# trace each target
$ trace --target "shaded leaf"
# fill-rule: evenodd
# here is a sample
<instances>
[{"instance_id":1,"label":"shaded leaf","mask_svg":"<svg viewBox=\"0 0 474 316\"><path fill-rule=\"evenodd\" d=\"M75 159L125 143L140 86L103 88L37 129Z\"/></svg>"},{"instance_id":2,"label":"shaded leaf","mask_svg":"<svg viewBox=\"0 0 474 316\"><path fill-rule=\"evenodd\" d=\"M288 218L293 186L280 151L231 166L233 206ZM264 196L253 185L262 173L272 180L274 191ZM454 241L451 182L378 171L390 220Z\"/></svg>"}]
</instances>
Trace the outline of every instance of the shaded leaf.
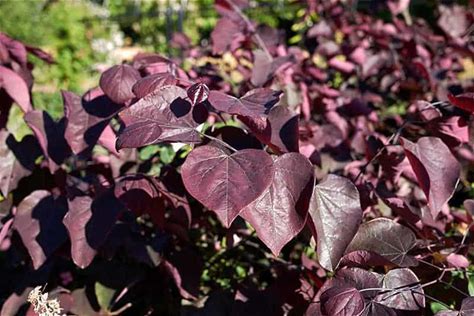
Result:
<instances>
[{"instance_id":1,"label":"shaded leaf","mask_svg":"<svg viewBox=\"0 0 474 316\"><path fill-rule=\"evenodd\" d=\"M206 119L207 115L206 111L202 105L198 106L192 107L185 90L176 86L165 86L145 97L131 106L123 112L121 114L129 123L119 136L116 145L118 149L123 148L138 147L161 142L183 142L196 143L201 141L199 133L195 128Z\"/></svg>"},{"instance_id":2,"label":"shaded leaf","mask_svg":"<svg viewBox=\"0 0 474 316\"><path fill-rule=\"evenodd\" d=\"M225 113L253 117L258 117L265 116L275 104L279 102L281 91L277 91L266 88L259 88L247 92L244 96L239 99L218 91L211 91L209 95L209 101L214 108Z\"/></svg>"},{"instance_id":3,"label":"shaded leaf","mask_svg":"<svg viewBox=\"0 0 474 316\"><path fill-rule=\"evenodd\" d=\"M21 142L16 142L13 136L4 131L0 131L0 192L5 198L13 190L17 188L18 183L22 178L27 176L31 173L35 166L35 160L41 155L41 151L36 140L33 136L28 135L23 138Z\"/></svg>"},{"instance_id":4,"label":"shaded leaf","mask_svg":"<svg viewBox=\"0 0 474 316\"><path fill-rule=\"evenodd\" d=\"M364 299L357 289L350 287L335 286L327 290L322 293L320 298L322 309L327 315L336 316L356 316L361 315L364 309L365 304Z\"/></svg>"},{"instance_id":5,"label":"shaded leaf","mask_svg":"<svg viewBox=\"0 0 474 316\"><path fill-rule=\"evenodd\" d=\"M386 218L377 218L361 225L356 235L350 244L347 249L347 253L358 250L372 251L386 258L399 266L404 267L412 266L418 264L415 259L407 254L416 244L416 236L410 229Z\"/></svg>"},{"instance_id":6,"label":"shaded leaf","mask_svg":"<svg viewBox=\"0 0 474 316\"><path fill-rule=\"evenodd\" d=\"M112 67L107 70L101 75L100 82L100 87L109 98L116 103L122 104L134 98L135 96L132 90L133 85L140 79L140 74L136 69L128 65L125 64L121 65L116 65Z\"/></svg>"},{"instance_id":7,"label":"shaded leaf","mask_svg":"<svg viewBox=\"0 0 474 316\"><path fill-rule=\"evenodd\" d=\"M154 179L142 174L136 174L123 177L117 183L114 190L115 195L125 206L136 214L136 216L140 216L146 213L149 214L155 225L162 227L164 223L164 205L159 191L157 186L154 182Z\"/></svg>"},{"instance_id":8,"label":"shaded leaf","mask_svg":"<svg viewBox=\"0 0 474 316\"><path fill-rule=\"evenodd\" d=\"M309 212L316 229L317 235L317 251L320 264L326 269L332 271L335 269L340 259L343 255L347 247L356 233L362 219L362 210L360 204L359 192L353 183L346 178L334 175L329 175L325 181L315 186L311 200Z\"/></svg>"},{"instance_id":9,"label":"shaded leaf","mask_svg":"<svg viewBox=\"0 0 474 316\"><path fill-rule=\"evenodd\" d=\"M43 190L39 190L33 192L22 201L18 206L14 221L13 227L17 230L32 260L34 268L37 269L45 262L48 257L66 241L67 237L66 229L61 222L67 210L66 202L61 198L54 199L48 191Z\"/></svg>"},{"instance_id":10,"label":"shaded leaf","mask_svg":"<svg viewBox=\"0 0 474 316\"><path fill-rule=\"evenodd\" d=\"M195 299L199 296L200 282L203 266L202 260L194 251L189 248L186 248L181 251L172 253L164 262L164 265L166 269L171 275L182 297L186 299Z\"/></svg>"},{"instance_id":11,"label":"shaded leaf","mask_svg":"<svg viewBox=\"0 0 474 316\"><path fill-rule=\"evenodd\" d=\"M107 119L97 117L88 113L83 106L81 97L69 91L61 91L65 110L65 116L67 120L65 132L65 138L74 154L80 154L86 151L90 152L98 140L103 131L106 127L108 123Z\"/></svg>"},{"instance_id":12,"label":"shaded leaf","mask_svg":"<svg viewBox=\"0 0 474 316\"><path fill-rule=\"evenodd\" d=\"M223 224L228 227L239 214L242 209L254 201L270 186L272 179L268 175L273 174L273 162L271 158L265 151L253 149L246 149L231 154L219 148L210 146L203 146L195 149L188 155L181 171L184 184L189 193L205 206L216 213Z\"/></svg>"},{"instance_id":13,"label":"shaded leaf","mask_svg":"<svg viewBox=\"0 0 474 316\"><path fill-rule=\"evenodd\" d=\"M303 203L302 207L297 208L298 201L301 199L309 200L309 196L301 195L307 187L310 191L313 186L312 176L313 172L313 167L307 158L297 153L289 153L278 157L274 161L274 171L271 185L253 202L239 214L255 228L258 236L271 250L275 256L278 256L281 248L298 234L303 228L306 222L308 203Z\"/></svg>"},{"instance_id":14,"label":"shaded leaf","mask_svg":"<svg viewBox=\"0 0 474 316\"><path fill-rule=\"evenodd\" d=\"M238 116L250 129L261 142L270 146L270 147L278 152L299 152L298 127L299 115L290 110L288 107L282 106L274 106L269 112L267 118L253 118Z\"/></svg>"},{"instance_id":15,"label":"shaded leaf","mask_svg":"<svg viewBox=\"0 0 474 316\"><path fill-rule=\"evenodd\" d=\"M474 111L474 93L466 93L455 96L453 94L449 93L448 94L448 98L451 103L457 107L469 112L473 113Z\"/></svg>"},{"instance_id":16,"label":"shaded leaf","mask_svg":"<svg viewBox=\"0 0 474 316\"><path fill-rule=\"evenodd\" d=\"M68 157L71 151L69 146L64 137L65 129L65 123L64 119L59 122L54 122L47 112L35 110L27 113L24 117L25 120L28 125L33 131L42 149L45 156L48 160L49 164L49 170L53 173L59 168L58 166Z\"/></svg>"},{"instance_id":17,"label":"shaded leaf","mask_svg":"<svg viewBox=\"0 0 474 316\"><path fill-rule=\"evenodd\" d=\"M92 261L100 247L104 242L110 231L114 225L119 215L124 209L123 205L115 196L113 190L110 189L93 199L87 196L81 196L68 200L69 210L63 221L68 230L71 242L71 255L75 264L82 268L87 267Z\"/></svg>"},{"instance_id":18,"label":"shaded leaf","mask_svg":"<svg viewBox=\"0 0 474 316\"><path fill-rule=\"evenodd\" d=\"M416 144L405 139L401 139L403 148L417 178L419 184L426 196L434 220L445 203L447 203L454 193L457 184L459 180L460 170L460 165L449 149L439 138L433 137L421 137Z\"/></svg>"}]
</instances>

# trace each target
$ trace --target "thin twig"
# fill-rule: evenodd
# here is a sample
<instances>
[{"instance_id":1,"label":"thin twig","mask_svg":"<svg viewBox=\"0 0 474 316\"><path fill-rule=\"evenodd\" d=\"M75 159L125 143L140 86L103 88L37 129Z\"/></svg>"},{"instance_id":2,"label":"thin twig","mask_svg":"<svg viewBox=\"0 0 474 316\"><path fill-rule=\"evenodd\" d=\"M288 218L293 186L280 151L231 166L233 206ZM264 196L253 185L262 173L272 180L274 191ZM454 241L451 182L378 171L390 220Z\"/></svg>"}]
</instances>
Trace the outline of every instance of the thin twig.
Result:
<instances>
[{"instance_id":1,"label":"thin twig","mask_svg":"<svg viewBox=\"0 0 474 316\"><path fill-rule=\"evenodd\" d=\"M268 49L266 45L261 37L254 28L251 21L249 19L235 3L231 0L227 0L227 1L235 12L243 19L247 26L252 32L253 30L253 36L258 45L264 52L270 60L274 60Z\"/></svg>"}]
</instances>

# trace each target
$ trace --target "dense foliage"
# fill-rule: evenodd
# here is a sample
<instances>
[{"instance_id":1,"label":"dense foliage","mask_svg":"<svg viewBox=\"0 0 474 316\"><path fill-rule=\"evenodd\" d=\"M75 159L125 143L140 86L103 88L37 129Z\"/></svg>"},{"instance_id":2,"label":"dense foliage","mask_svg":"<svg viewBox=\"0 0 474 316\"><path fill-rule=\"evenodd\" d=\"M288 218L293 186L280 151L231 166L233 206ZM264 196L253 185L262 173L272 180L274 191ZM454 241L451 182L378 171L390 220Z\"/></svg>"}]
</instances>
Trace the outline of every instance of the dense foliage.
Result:
<instances>
[{"instance_id":1,"label":"dense foliage","mask_svg":"<svg viewBox=\"0 0 474 316\"><path fill-rule=\"evenodd\" d=\"M289 32L258 24L247 18L247 0L216 0L215 8L220 17L210 36L210 45L194 46L184 34L176 32L169 44L181 52L179 59L141 52L130 62L113 66L103 72L97 86L81 95L61 90L65 114L56 121L45 111L35 109L30 98L33 80L28 54L52 64L51 55L0 33L0 217L0 297L4 300L0 315L33 314L33 307L25 304L29 293L39 285L60 301L64 313L79 315L421 315L468 315L474 311L474 278L470 262L474 213L472 123L470 114L474 112L473 15L467 6L434 4L428 17L408 1L388 1L386 6L359 6L349 1L309 1ZM16 140L7 127L9 113L15 103L24 113L23 119L34 134ZM389 13L382 21L375 12Z\"/></svg>"}]
</instances>

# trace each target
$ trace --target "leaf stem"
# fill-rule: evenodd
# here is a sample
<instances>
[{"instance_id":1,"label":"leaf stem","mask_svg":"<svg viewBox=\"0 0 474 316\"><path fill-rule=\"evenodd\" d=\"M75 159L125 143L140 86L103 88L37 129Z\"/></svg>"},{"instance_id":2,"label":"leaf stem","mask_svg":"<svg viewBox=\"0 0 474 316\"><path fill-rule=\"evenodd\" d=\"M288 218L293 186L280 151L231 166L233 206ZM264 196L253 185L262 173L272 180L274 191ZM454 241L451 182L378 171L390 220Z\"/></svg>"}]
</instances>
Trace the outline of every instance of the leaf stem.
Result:
<instances>
[{"instance_id":1,"label":"leaf stem","mask_svg":"<svg viewBox=\"0 0 474 316\"><path fill-rule=\"evenodd\" d=\"M239 151L233 147L220 139L217 138L206 134L205 133L199 132L201 136L202 135L204 137L217 142L222 145L234 152L235 152Z\"/></svg>"}]
</instances>

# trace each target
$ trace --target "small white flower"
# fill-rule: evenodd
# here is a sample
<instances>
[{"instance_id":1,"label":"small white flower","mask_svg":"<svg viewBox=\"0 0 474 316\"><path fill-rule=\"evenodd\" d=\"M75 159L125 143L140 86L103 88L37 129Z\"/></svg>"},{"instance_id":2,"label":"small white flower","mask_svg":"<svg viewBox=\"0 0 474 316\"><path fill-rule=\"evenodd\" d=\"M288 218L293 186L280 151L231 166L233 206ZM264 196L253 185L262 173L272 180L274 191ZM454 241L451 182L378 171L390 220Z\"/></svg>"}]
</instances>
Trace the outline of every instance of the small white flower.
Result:
<instances>
[{"instance_id":1,"label":"small white flower","mask_svg":"<svg viewBox=\"0 0 474 316\"><path fill-rule=\"evenodd\" d=\"M27 301L31 303L34 307L34 311L40 316L61 316L61 309L59 301L56 299L52 299L48 300L48 293L42 293L41 286L37 286L29 293Z\"/></svg>"}]
</instances>

